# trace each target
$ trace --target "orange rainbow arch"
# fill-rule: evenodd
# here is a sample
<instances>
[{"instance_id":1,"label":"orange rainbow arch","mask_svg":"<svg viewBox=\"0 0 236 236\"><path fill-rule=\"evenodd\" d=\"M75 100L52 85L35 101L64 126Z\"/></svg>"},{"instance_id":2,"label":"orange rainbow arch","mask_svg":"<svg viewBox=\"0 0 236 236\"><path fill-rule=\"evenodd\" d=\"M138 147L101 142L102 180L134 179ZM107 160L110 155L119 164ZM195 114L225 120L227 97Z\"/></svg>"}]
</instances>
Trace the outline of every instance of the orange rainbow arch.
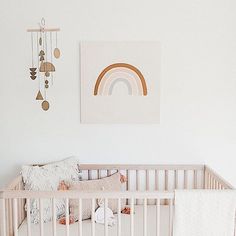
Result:
<instances>
[{"instance_id":1,"label":"orange rainbow arch","mask_svg":"<svg viewBox=\"0 0 236 236\"><path fill-rule=\"evenodd\" d=\"M114 87L116 83L121 82L125 83L128 89L128 93L131 95L141 95L146 96L147 94L147 87L146 82L143 75L142 74L139 69L138 70L135 66L125 63L116 63L108 66L101 72L97 79L94 89L94 95L111 95Z\"/></svg>"}]
</instances>

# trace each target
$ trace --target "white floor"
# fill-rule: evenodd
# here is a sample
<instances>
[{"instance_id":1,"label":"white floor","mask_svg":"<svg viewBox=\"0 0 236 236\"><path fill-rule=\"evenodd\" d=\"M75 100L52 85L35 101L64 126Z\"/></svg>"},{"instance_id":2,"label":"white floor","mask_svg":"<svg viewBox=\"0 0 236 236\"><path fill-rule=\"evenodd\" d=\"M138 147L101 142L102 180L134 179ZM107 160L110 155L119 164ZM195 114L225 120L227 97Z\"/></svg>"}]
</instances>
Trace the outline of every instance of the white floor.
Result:
<instances>
[{"instance_id":1,"label":"white floor","mask_svg":"<svg viewBox=\"0 0 236 236\"><path fill-rule=\"evenodd\" d=\"M147 236L156 236L156 206L147 206ZM134 236L143 236L143 206L135 206L134 225ZM161 215L160 226L161 236L169 236L169 206L161 206ZM130 236L130 216L128 215L121 214L121 231L122 229L121 236ZM83 221L83 236L88 236L92 235L91 226L91 220ZM52 222L44 224L44 236L53 236L52 229ZM66 226L57 223L57 236L62 236L66 235ZM26 219L19 229L19 236L27 236L27 225ZM70 225L70 236L78 236L78 223ZM104 225L96 224L96 228L95 235L98 236L104 236ZM40 226L31 224L32 234L34 236L40 236ZM109 227L109 231L108 236L117 236L117 225Z\"/></svg>"}]
</instances>

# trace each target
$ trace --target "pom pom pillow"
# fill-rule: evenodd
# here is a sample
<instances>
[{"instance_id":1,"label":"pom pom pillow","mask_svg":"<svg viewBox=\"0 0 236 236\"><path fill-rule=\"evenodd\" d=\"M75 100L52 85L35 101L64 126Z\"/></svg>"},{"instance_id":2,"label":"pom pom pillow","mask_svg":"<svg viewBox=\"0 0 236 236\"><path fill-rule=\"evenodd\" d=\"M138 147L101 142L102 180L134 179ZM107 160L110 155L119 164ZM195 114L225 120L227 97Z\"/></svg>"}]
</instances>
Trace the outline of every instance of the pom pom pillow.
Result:
<instances>
[{"instance_id":1,"label":"pom pom pillow","mask_svg":"<svg viewBox=\"0 0 236 236\"><path fill-rule=\"evenodd\" d=\"M76 182L81 180L81 175L78 166L78 162L75 157L72 157L61 161L49 164L42 166L22 166L22 174L25 190L40 191L57 191L59 184L62 180L70 184L74 181ZM33 223L38 223L40 220L39 208L40 208L38 199L31 199L30 205L31 221ZM49 222L52 218L52 199L43 199L43 218L44 222ZM58 220L65 212L65 201L61 199L57 199L55 202L56 209L56 213Z\"/></svg>"},{"instance_id":2,"label":"pom pom pillow","mask_svg":"<svg viewBox=\"0 0 236 236\"><path fill-rule=\"evenodd\" d=\"M69 190L86 191L122 191L123 187L122 189L123 184L121 181L121 177L120 173L116 173L112 175L111 176L100 179L84 181L81 181L70 185ZM91 212L92 206L91 199L87 199L89 200L82 200L82 218L83 220L91 218ZM71 199L70 202L70 207L71 215L74 216L75 220L79 220L79 200L77 199ZM108 207L114 212L112 213L116 213L118 209L118 206L117 199L109 199L108 202ZM123 209L125 205L125 200L121 200L121 208ZM95 204L95 209L99 206L98 203L99 199L98 198Z\"/></svg>"}]
</instances>

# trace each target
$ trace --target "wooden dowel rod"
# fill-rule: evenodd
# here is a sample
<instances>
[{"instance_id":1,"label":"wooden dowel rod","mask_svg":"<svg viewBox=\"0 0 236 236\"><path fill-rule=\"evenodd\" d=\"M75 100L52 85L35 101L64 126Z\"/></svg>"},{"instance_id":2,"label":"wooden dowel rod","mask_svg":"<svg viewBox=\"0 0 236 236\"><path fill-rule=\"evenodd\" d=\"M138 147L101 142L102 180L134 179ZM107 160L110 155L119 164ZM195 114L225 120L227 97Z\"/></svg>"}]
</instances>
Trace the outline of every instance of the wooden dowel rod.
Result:
<instances>
[{"instance_id":1,"label":"wooden dowel rod","mask_svg":"<svg viewBox=\"0 0 236 236\"><path fill-rule=\"evenodd\" d=\"M104 207L105 208L104 213L105 224L104 225L104 236L108 236L108 217L106 209L107 209L108 205L108 200L109 199L105 198L105 202Z\"/></svg>"},{"instance_id":2,"label":"wooden dowel rod","mask_svg":"<svg viewBox=\"0 0 236 236\"><path fill-rule=\"evenodd\" d=\"M156 191L159 190L159 183L158 172L159 174L158 170L155 170L155 189Z\"/></svg>"},{"instance_id":3,"label":"wooden dowel rod","mask_svg":"<svg viewBox=\"0 0 236 236\"><path fill-rule=\"evenodd\" d=\"M44 236L44 210L42 197L41 199L40 197L39 202L40 208L39 206L40 210L40 236Z\"/></svg>"},{"instance_id":4,"label":"wooden dowel rod","mask_svg":"<svg viewBox=\"0 0 236 236\"><path fill-rule=\"evenodd\" d=\"M69 236L70 235L69 228L69 220L70 222L69 215L69 200L67 197L65 200L66 215L66 236Z\"/></svg>"},{"instance_id":5,"label":"wooden dowel rod","mask_svg":"<svg viewBox=\"0 0 236 236\"><path fill-rule=\"evenodd\" d=\"M157 204L156 209L156 235L159 236L160 236L160 199L158 199L160 198L156 199L156 206Z\"/></svg>"},{"instance_id":6,"label":"wooden dowel rod","mask_svg":"<svg viewBox=\"0 0 236 236\"><path fill-rule=\"evenodd\" d=\"M170 199L169 202L169 236L172 236L173 228L173 199Z\"/></svg>"},{"instance_id":7,"label":"wooden dowel rod","mask_svg":"<svg viewBox=\"0 0 236 236\"><path fill-rule=\"evenodd\" d=\"M2 206L2 235L5 236L6 236L6 206L5 199L1 199L0 201ZM1 230L0 232L1 234Z\"/></svg>"},{"instance_id":8,"label":"wooden dowel rod","mask_svg":"<svg viewBox=\"0 0 236 236\"><path fill-rule=\"evenodd\" d=\"M52 218L53 230L53 236L56 236L57 235L56 226L56 222L57 218L56 213L56 207L55 200L56 202L55 198L52 198L52 216L53 220Z\"/></svg>"},{"instance_id":9,"label":"wooden dowel rod","mask_svg":"<svg viewBox=\"0 0 236 236\"><path fill-rule=\"evenodd\" d=\"M178 170L175 170L175 189L178 189Z\"/></svg>"},{"instance_id":10,"label":"wooden dowel rod","mask_svg":"<svg viewBox=\"0 0 236 236\"><path fill-rule=\"evenodd\" d=\"M88 170L88 180L92 180L92 170Z\"/></svg>"},{"instance_id":11,"label":"wooden dowel rod","mask_svg":"<svg viewBox=\"0 0 236 236\"><path fill-rule=\"evenodd\" d=\"M120 236L121 236L121 200L119 197L118 202L118 210L117 223L118 223L117 228L117 235Z\"/></svg>"},{"instance_id":12,"label":"wooden dowel rod","mask_svg":"<svg viewBox=\"0 0 236 236\"><path fill-rule=\"evenodd\" d=\"M130 235L133 236L134 236L134 198L131 198L130 208L131 206L130 215Z\"/></svg>"},{"instance_id":13,"label":"wooden dowel rod","mask_svg":"<svg viewBox=\"0 0 236 236\"><path fill-rule=\"evenodd\" d=\"M198 187L198 180L197 182L198 178L198 174L197 170L194 170L194 189L197 189Z\"/></svg>"},{"instance_id":14,"label":"wooden dowel rod","mask_svg":"<svg viewBox=\"0 0 236 236\"><path fill-rule=\"evenodd\" d=\"M184 170L184 189L187 189L188 187L188 171L186 170Z\"/></svg>"},{"instance_id":15,"label":"wooden dowel rod","mask_svg":"<svg viewBox=\"0 0 236 236\"><path fill-rule=\"evenodd\" d=\"M92 236L95 236L95 200L93 197L92 202L92 214L91 219L92 223L91 227L93 228L91 228L92 232Z\"/></svg>"},{"instance_id":16,"label":"wooden dowel rod","mask_svg":"<svg viewBox=\"0 0 236 236\"><path fill-rule=\"evenodd\" d=\"M139 191L140 187L140 181L139 174L139 170L136 170L136 191ZM136 200L136 204L137 206L139 202L137 198Z\"/></svg>"},{"instance_id":17,"label":"wooden dowel rod","mask_svg":"<svg viewBox=\"0 0 236 236\"><path fill-rule=\"evenodd\" d=\"M60 28L47 28L43 29L44 28L40 29L27 29L27 32L56 32L60 31Z\"/></svg>"},{"instance_id":18,"label":"wooden dowel rod","mask_svg":"<svg viewBox=\"0 0 236 236\"><path fill-rule=\"evenodd\" d=\"M17 205L17 199L13 199L13 224L14 232L14 236L18 236L18 217L17 217L18 215L17 210L18 212Z\"/></svg>"},{"instance_id":19,"label":"wooden dowel rod","mask_svg":"<svg viewBox=\"0 0 236 236\"><path fill-rule=\"evenodd\" d=\"M79 202L79 236L82 236L83 235L82 224L82 208L83 208L82 204L82 200L80 197Z\"/></svg>"},{"instance_id":20,"label":"wooden dowel rod","mask_svg":"<svg viewBox=\"0 0 236 236\"><path fill-rule=\"evenodd\" d=\"M31 223L30 208L30 199L28 199L26 200L27 210L27 236L31 236Z\"/></svg>"},{"instance_id":21,"label":"wooden dowel rod","mask_svg":"<svg viewBox=\"0 0 236 236\"><path fill-rule=\"evenodd\" d=\"M143 208L144 213L143 211L143 226L144 224L143 229L143 236L147 236L147 200L145 197L144 201Z\"/></svg>"}]
</instances>

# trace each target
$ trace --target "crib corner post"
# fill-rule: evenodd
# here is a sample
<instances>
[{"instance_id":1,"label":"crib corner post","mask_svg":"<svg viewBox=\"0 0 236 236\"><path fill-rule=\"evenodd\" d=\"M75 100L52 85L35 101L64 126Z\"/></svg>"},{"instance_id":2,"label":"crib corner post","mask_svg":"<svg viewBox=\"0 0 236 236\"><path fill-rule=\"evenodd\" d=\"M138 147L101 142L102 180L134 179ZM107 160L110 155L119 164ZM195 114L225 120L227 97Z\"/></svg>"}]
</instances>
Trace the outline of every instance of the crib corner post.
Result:
<instances>
[{"instance_id":1,"label":"crib corner post","mask_svg":"<svg viewBox=\"0 0 236 236\"><path fill-rule=\"evenodd\" d=\"M5 199L3 197L3 192L0 192L0 235L2 236L6 236L6 210Z\"/></svg>"}]
</instances>

